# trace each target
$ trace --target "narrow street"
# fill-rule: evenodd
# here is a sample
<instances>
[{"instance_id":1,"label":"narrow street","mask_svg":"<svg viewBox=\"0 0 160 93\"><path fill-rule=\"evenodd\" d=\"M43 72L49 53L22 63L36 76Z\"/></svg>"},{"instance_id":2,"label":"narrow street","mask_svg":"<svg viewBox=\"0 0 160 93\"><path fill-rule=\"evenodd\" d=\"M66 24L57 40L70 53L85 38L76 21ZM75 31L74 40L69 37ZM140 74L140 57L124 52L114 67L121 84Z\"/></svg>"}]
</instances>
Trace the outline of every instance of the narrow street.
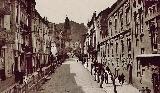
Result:
<instances>
[{"instance_id":1,"label":"narrow street","mask_svg":"<svg viewBox=\"0 0 160 93\"><path fill-rule=\"evenodd\" d=\"M51 79L48 81L41 87L40 92L41 93L107 93L101 88L99 88L99 85L95 82L93 77L91 76L89 71L82 66L81 63L78 62L74 59L68 59L62 66L57 69L53 75L51 75Z\"/></svg>"}]
</instances>

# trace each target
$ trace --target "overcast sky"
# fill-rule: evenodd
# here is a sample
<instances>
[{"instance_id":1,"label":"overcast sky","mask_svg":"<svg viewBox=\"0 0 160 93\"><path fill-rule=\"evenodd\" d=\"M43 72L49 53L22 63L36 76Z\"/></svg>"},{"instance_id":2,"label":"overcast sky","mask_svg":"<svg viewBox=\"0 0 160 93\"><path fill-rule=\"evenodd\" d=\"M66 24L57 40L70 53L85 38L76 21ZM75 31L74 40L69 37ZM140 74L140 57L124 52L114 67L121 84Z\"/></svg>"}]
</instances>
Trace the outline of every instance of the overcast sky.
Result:
<instances>
[{"instance_id":1,"label":"overcast sky","mask_svg":"<svg viewBox=\"0 0 160 93\"><path fill-rule=\"evenodd\" d=\"M43 16L45 16L47 17L49 21L56 23L60 23L64 22L65 16L66 18L66 14L69 18L69 19L79 23L84 23L86 24L91 18L94 11L96 10L98 14L101 10L105 10L104 9L111 6L116 0L36 0L37 3L36 8L43 18Z\"/></svg>"}]
</instances>

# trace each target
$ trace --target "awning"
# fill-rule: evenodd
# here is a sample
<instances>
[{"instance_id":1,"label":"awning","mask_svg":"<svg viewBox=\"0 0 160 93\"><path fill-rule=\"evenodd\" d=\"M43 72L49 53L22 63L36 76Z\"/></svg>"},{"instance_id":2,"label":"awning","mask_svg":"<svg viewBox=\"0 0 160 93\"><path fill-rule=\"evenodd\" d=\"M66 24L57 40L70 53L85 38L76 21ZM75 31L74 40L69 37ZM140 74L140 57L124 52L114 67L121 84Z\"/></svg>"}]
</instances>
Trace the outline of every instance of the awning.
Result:
<instances>
[{"instance_id":1,"label":"awning","mask_svg":"<svg viewBox=\"0 0 160 93\"><path fill-rule=\"evenodd\" d=\"M151 65L160 66L160 60L159 62L160 58L160 54L140 54L142 55L138 55L137 57L138 61L139 59L142 66L149 66L149 63Z\"/></svg>"},{"instance_id":2,"label":"awning","mask_svg":"<svg viewBox=\"0 0 160 93\"><path fill-rule=\"evenodd\" d=\"M140 54L142 55L138 55L137 58L145 58L156 57L160 57L160 54Z\"/></svg>"}]
</instances>

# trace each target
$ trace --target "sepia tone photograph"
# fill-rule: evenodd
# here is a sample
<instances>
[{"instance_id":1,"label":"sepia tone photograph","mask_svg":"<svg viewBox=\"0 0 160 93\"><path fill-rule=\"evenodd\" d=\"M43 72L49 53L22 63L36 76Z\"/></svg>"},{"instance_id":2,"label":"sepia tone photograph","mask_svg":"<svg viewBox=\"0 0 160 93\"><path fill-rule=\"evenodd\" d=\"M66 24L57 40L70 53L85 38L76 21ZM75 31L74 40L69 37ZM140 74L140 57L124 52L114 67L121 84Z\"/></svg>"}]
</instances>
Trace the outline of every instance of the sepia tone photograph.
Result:
<instances>
[{"instance_id":1,"label":"sepia tone photograph","mask_svg":"<svg viewBox=\"0 0 160 93\"><path fill-rule=\"evenodd\" d=\"M0 93L160 93L160 0L0 0Z\"/></svg>"}]
</instances>

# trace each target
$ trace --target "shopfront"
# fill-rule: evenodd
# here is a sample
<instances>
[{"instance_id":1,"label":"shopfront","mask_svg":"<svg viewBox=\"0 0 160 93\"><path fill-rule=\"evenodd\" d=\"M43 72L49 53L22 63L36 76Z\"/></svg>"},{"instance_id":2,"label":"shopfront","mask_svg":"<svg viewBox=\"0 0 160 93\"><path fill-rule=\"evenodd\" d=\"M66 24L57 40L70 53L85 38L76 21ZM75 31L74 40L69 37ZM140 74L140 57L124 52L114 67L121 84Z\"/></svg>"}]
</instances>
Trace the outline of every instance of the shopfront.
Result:
<instances>
[{"instance_id":1,"label":"shopfront","mask_svg":"<svg viewBox=\"0 0 160 93\"><path fill-rule=\"evenodd\" d=\"M154 93L160 93L160 54L140 54L142 55L138 55L137 58L137 74L139 75L136 75L142 77L142 82L146 83L146 84L149 83L148 85L152 85L151 86L145 86L145 87L149 87L153 92Z\"/></svg>"}]
</instances>

